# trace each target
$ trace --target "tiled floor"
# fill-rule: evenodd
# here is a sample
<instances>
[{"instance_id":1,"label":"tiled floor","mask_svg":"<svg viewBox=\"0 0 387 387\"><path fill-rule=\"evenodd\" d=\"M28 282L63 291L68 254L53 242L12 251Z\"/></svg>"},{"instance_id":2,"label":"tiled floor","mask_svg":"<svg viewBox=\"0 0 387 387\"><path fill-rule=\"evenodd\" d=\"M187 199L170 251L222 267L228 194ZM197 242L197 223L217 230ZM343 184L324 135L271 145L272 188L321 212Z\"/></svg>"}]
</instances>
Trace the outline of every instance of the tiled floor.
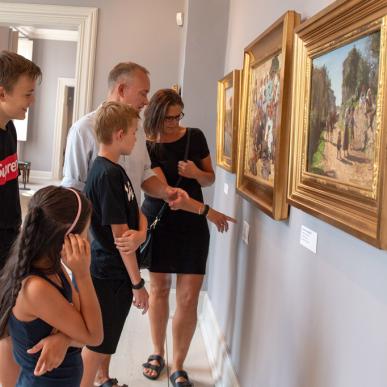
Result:
<instances>
[{"instance_id":1,"label":"tiled floor","mask_svg":"<svg viewBox=\"0 0 387 387\"><path fill-rule=\"evenodd\" d=\"M113 356L111 366L111 376L117 378L121 383L125 383L132 387L148 387L167 386L172 384L168 380L167 372L165 369L157 381L151 381L142 376L142 369L141 365L152 352L152 348L149 330L149 325L147 315L143 316L140 311L133 307L126 322L124 329L118 348L117 353ZM185 367L196 387L210 387L214 385L201 333L198 327L193 338L186 362ZM21 200L23 215L25 214L29 199L37 190L46 185L51 184L59 184L59 182L32 181L26 185L32 189L29 191L21 191ZM172 318L168 325L168 337L167 341L168 353L168 359L172 359L172 338L171 332ZM174 293L171 291L171 315L173 314L174 304ZM144 277L147 278L146 271Z\"/></svg>"}]
</instances>

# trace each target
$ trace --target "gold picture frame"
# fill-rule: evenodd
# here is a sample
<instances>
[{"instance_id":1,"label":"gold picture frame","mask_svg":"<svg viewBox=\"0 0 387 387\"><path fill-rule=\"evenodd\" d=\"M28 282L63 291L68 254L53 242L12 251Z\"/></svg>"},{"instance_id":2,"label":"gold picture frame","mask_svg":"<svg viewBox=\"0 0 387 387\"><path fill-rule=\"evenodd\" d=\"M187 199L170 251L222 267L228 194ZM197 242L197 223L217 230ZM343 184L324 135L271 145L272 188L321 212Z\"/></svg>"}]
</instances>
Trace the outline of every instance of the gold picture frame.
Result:
<instances>
[{"instance_id":1,"label":"gold picture frame","mask_svg":"<svg viewBox=\"0 0 387 387\"><path fill-rule=\"evenodd\" d=\"M296 28L291 145L288 196L289 203L377 247L386 249L387 199L385 158L386 134L384 127L386 122L386 110L387 4L386 0L338 0Z\"/></svg>"},{"instance_id":2,"label":"gold picture frame","mask_svg":"<svg viewBox=\"0 0 387 387\"><path fill-rule=\"evenodd\" d=\"M222 79L218 81L217 114L217 164L228 171L234 173L236 169L237 157L238 128L239 120L239 108L240 86L241 70L234 70Z\"/></svg>"},{"instance_id":3,"label":"gold picture frame","mask_svg":"<svg viewBox=\"0 0 387 387\"><path fill-rule=\"evenodd\" d=\"M294 11L288 11L248 46L244 51L243 83L238 152L237 183L237 192L250 201L275 220L283 220L288 218L288 205L286 201L287 172L291 115L291 87L294 29L300 22L300 15Z\"/></svg>"}]
</instances>

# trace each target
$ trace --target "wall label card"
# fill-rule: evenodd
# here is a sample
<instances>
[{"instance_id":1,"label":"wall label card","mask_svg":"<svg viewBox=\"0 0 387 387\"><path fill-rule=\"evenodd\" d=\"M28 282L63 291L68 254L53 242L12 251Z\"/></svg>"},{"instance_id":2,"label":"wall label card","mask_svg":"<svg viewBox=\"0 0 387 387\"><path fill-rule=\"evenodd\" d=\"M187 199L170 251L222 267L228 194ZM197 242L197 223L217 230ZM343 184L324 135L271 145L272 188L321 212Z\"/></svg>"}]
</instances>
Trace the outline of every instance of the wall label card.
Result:
<instances>
[{"instance_id":1,"label":"wall label card","mask_svg":"<svg viewBox=\"0 0 387 387\"><path fill-rule=\"evenodd\" d=\"M310 229L302 225L301 227L300 238L300 244L304 247L316 254L317 250L317 233Z\"/></svg>"}]
</instances>

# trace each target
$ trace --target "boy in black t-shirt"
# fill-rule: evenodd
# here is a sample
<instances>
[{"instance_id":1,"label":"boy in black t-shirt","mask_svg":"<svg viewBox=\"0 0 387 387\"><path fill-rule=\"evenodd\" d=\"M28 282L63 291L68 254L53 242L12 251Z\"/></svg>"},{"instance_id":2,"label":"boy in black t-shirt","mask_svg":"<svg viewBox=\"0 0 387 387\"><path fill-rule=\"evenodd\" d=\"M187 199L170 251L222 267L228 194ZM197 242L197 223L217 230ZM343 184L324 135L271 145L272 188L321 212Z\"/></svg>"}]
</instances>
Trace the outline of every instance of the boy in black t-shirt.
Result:
<instances>
[{"instance_id":1,"label":"boy in black t-shirt","mask_svg":"<svg viewBox=\"0 0 387 387\"><path fill-rule=\"evenodd\" d=\"M91 230L93 237L91 270L93 281L100 303L103 318L104 332L104 341L100 346L84 348L82 355L84 363L84 372L81 386L89 386L93 384L97 369L107 359L109 355L114 354L128 313L133 299L134 305L146 312L148 308L148 294L138 268L135 250L121 255L115 245L114 238L120 237L129 230L140 230L139 235L142 243L146 237L147 220L139 209L132 185L124 170L118 163L120 156L130 154L135 143L138 118L138 114L132 107L116 102L106 102L99 109L96 116L95 133L100 146L99 152L88 174L85 191L93 206L93 213L91 223Z\"/></svg>"},{"instance_id":2,"label":"boy in black t-shirt","mask_svg":"<svg viewBox=\"0 0 387 387\"><path fill-rule=\"evenodd\" d=\"M3 50L0 54L0 207L0 270L4 265L18 234L21 223L21 213L18 180L17 141L16 130L12 120L17 119L23 120L28 109L33 104L36 81L41 78L41 70L36 64L15 53ZM11 340L7 338L0 338L0 385L6 387L16 385L19 369L13 358Z\"/></svg>"},{"instance_id":3,"label":"boy in black t-shirt","mask_svg":"<svg viewBox=\"0 0 387 387\"><path fill-rule=\"evenodd\" d=\"M13 243L18 235L19 228L21 224L21 212L19 195L18 180L17 142L16 130L12 120L15 119L23 120L28 109L34 103L34 93L36 81L41 78L41 71L39 67L32 62L21 56L15 53L3 50L0 54L0 203L1 207L0 216L0 269L4 266L5 262Z\"/></svg>"},{"instance_id":4,"label":"boy in black t-shirt","mask_svg":"<svg viewBox=\"0 0 387 387\"><path fill-rule=\"evenodd\" d=\"M16 129L12 121L13 119L24 120L27 111L34 101L35 84L42 74L39 67L24 57L9 51L1 51L0 56L0 207L0 271L5 264L10 252L11 248L17 237L21 223L21 215L18 178L19 174L16 151L17 145ZM7 386L15 386L19 370L12 355L12 344L10 338L0 338L0 385Z\"/></svg>"}]
</instances>

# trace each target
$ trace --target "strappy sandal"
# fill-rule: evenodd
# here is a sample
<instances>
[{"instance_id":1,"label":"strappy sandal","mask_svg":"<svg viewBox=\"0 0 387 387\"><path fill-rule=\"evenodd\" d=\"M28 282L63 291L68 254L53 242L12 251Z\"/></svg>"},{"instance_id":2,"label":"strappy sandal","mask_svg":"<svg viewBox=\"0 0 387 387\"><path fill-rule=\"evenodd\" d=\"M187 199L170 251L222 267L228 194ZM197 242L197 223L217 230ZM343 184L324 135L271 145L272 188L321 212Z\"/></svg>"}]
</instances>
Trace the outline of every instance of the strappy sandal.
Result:
<instances>
[{"instance_id":1,"label":"strappy sandal","mask_svg":"<svg viewBox=\"0 0 387 387\"><path fill-rule=\"evenodd\" d=\"M145 368L150 369L156 372L156 374L152 376L147 374L143 371L143 375L147 378L151 380L155 380L158 379L165 365L165 361L164 360L161 356L153 354L149 356L147 362L141 365ZM150 363L150 361L158 361L160 365L155 365Z\"/></svg>"},{"instance_id":2,"label":"strappy sandal","mask_svg":"<svg viewBox=\"0 0 387 387\"><path fill-rule=\"evenodd\" d=\"M98 386L101 387L112 387L116 386L123 387L128 387L128 385L124 384L123 385L119 385L119 383L117 379L115 378L111 378L107 380L102 384Z\"/></svg>"},{"instance_id":3,"label":"strappy sandal","mask_svg":"<svg viewBox=\"0 0 387 387\"><path fill-rule=\"evenodd\" d=\"M170 380L173 386L176 387L192 387L195 385L189 380L187 372L183 370L177 370L179 371L175 371L170 377ZM186 381L182 382L176 382L176 378L177 379L181 377L186 379Z\"/></svg>"}]
</instances>

